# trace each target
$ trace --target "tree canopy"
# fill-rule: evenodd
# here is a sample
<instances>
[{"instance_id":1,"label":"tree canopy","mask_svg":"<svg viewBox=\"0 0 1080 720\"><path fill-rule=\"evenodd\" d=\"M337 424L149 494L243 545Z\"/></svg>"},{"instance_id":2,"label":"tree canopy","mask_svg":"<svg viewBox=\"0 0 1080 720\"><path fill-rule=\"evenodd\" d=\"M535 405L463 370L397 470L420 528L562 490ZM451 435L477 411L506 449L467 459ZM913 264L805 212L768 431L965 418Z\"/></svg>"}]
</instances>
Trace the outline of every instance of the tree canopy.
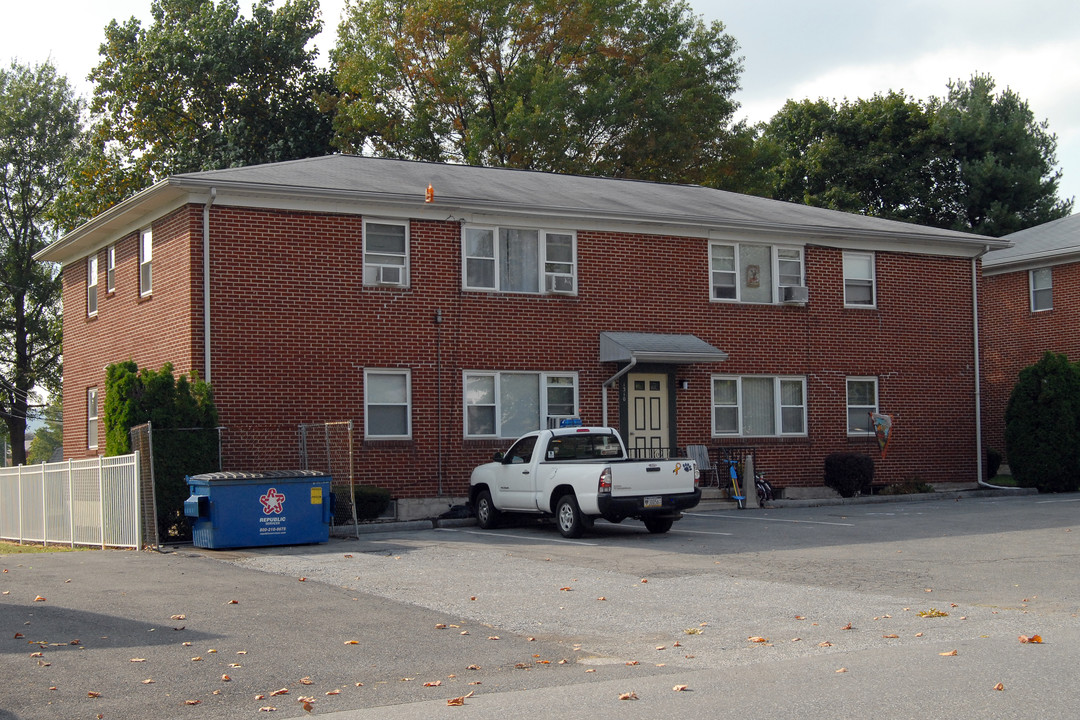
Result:
<instances>
[{"instance_id":1,"label":"tree canopy","mask_svg":"<svg viewBox=\"0 0 1080 720\"><path fill-rule=\"evenodd\" d=\"M50 215L59 192L67 181L73 152L82 131L80 116L82 107L68 83L49 62L32 67L13 63L9 69L0 69L0 416L7 428L12 447L12 460L16 465L25 461L25 438L27 415L36 389L59 391L61 371L60 277L55 267L34 261L33 255L47 245L54 230Z\"/></svg>"},{"instance_id":2,"label":"tree canopy","mask_svg":"<svg viewBox=\"0 0 1080 720\"><path fill-rule=\"evenodd\" d=\"M286 0L275 10L273 0L257 0L249 18L240 14L237 0L154 0L151 6L153 22L145 29L136 17L119 24L115 19L106 28L99 63L89 76L95 85L92 103L93 137L71 193L66 199L64 218L70 226L99 212L136 191L172 174L319 156L331 151L332 126L330 116L320 108L319 96L333 90L331 74L315 67L316 51L305 47L321 30L318 0Z\"/></svg>"},{"instance_id":3,"label":"tree canopy","mask_svg":"<svg viewBox=\"0 0 1080 720\"><path fill-rule=\"evenodd\" d=\"M1043 122L1036 122L1027 104L1009 89L995 96L993 79L977 74L967 82L950 82L948 96L921 103L897 91L853 101L789 101L760 131L750 161L741 166L745 189L778 199L986 235L999 236L1068 215L1073 203L1057 199L1056 138Z\"/></svg>"},{"instance_id":4,"label":"tree canopy","mask_svg":"<svg viewBox=\"0 0 1080 720\"><path fill-rule=\"evenodd\" d=\"M349 5L333 55L340 98L335 122L337 146L344 151L416 159L670 181L699 181L719 171L737 103L733 100L742 67L735 41L719 22L705 23L682 0L599 0L583 3L511 0L356 0Z\"/></svg>"}]
</instances>

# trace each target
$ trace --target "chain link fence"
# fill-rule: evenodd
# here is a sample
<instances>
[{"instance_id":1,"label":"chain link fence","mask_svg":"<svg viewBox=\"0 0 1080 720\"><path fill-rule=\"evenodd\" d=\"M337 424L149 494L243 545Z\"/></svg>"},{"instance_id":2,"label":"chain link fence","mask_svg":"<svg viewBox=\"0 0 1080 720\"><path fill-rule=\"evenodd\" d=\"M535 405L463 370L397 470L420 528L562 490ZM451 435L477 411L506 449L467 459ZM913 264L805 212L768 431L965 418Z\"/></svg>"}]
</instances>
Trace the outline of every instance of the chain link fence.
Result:
<instances>
[{"instance_id":1,"label":"chain link fence","mask_svg":"<svg viewBox=\"0 0 1080 720\"><path fill-rule=\"evenodd\" d=\"M354 470L354 429L352 420L299 424L299 437L300 465L302 470L313 470L326 473L333 479L331 488L335 495L334 526L340 526L352 523L359 538L359 525L356 504L356 486Z\"/></svg>"},{"instance_id":2,"label":"chain link fence","mask_svg":"<svg viewBox=\"0 0 1080 720\"><path fill-rule=\"evenodd\" d=\"M221 451L223 428L155 428L148 422L131 428L129 434L133 451L139 452L141 461L139 498L144 537L147 544L161 544L173 542L189 542L192 538L191 525L184 515L184 502L189 495L186 476L222 470Z\"/></svg>"}]
</instances>

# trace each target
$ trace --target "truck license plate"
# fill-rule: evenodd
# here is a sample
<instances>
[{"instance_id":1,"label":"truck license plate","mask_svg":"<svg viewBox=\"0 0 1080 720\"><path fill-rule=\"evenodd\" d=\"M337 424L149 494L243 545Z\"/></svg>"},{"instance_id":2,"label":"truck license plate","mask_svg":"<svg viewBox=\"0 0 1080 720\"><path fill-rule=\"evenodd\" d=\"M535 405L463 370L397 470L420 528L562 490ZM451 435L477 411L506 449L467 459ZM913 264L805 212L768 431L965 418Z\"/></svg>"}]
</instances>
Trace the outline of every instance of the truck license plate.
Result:
<instances>
[{"instance_id":1,"label":"truck license plate","mask_svg":"<svg viewBox=\"0 0 1080 720\"><path fill-rule=\"evenodd\" d=\"M648 508L657 507L662 507L663 502L661 496L646 496L644 499L644 507Z\"/></svg>"}]
</instances>

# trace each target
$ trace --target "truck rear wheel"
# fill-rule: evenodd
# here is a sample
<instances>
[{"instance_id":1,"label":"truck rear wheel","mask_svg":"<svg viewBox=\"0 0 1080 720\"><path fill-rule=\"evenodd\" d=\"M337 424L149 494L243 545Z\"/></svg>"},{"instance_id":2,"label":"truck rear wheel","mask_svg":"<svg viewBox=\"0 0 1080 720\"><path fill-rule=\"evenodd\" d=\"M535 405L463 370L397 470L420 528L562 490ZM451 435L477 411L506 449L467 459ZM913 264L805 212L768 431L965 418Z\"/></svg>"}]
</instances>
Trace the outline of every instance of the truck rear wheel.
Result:
<instances>
[{"instance_id":1,"label":"truck rear wheel","mask_svg":"<svg viewBox=\"0 0 1080 720\"><path fill-rule=\"evenodd\" d=\"M483 529L492 529L498 526L500 514L493 504L490 494L487 490L483 490L477 495L476 502L476 514L479 526Z\"/></svg>"},{"instance_id":2,"label":"truck rear wheel","mask_svg":"<svg viewBox=\"0 0 1080 720\"><path fill-rule=\"evenodd\" d=\"M581 536L583 531L583 523L580 510L574 495L568 494L561 497L556 504L555 515L560 533L567 538L576 538Z\"/></svg>"},{"instance_id":3,"label":"truck rear wheel","mask_svg":"<svg viewBox=\"0 0 1080 720\"><path fill-rule=\"evenodd\" d=\"M647 517L642 520L649 532L655 534L662 534L668 532L672 526L674 519L669 517Z\"/></svg>"}]
</instances>

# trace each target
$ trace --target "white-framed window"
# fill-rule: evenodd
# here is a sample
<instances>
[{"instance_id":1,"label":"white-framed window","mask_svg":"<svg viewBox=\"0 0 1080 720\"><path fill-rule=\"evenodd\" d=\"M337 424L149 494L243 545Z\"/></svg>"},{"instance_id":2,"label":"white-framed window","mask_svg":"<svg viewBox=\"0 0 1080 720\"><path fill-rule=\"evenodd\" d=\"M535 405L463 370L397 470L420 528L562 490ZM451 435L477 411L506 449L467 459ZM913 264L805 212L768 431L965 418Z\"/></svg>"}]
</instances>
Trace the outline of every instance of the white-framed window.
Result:
<instances>
[{"instance_id":1,"label":"white-framed window","mask_svg":"<svg viewBox=\"0 0 1080 720\"><path fill-rule=\"evenodd\" d=\"M466 226L463 230L463 289L516 293L551 294L577 294L576 236L573 232L553 231L525 228Z\"/></svg>"},{"instance_id":2,"label":"white-framed window","mask_svg":"<svg viewBox=\"0 0 1080 720\"><path fill-rule=\"evenodd\" d=\"M96 253L88 257L87 266L87 315L90 317L96 316L98 309L98 258Z\"/></svg>"},{"instance_id":3,"label":"white-framed window","mask_svg":"<svg viewBox=\"0 0 1080 720\"><path fill-rule=\"evenodd\" d=\"M364 369L365 437L381 439L403 439L411 437L411 372L406 369Z\"/></svg>"},{"instance_id":4,"label":"white-framed window","mask_svg":"<svg viewBox=\"0 0 1080 720\"><path fill-rule=\"evenodd\" d=\"M874 433L874 429L870 414L878 412L878 379L874 377L847 377L846 382L847 430L848 435L861 435Z\"/></svg>"},{"instance_id":5,"label":"white-framed window","mask_svg":"<svg viewBox=\"0 0 1080 720\"><path fill-rule=\"evenodd\" d=\"M731 301L749 303L772 303L783 302L789 299L783 288L805 286L804 248L740 243L712 242L709 247L710 277L710 298L715 301Z\"/></svg>"},{"instance_id":6,"label":"white-framed window","mask_svg":"<svg viewBox=\"0 0 1080 720\"><path fill-rule=\"evenodd\" d=\"M96 449L98 446L98 391L96 387L92 387L87 389L87 445L88 449Z\"/></svg>"},{"instance_id":7,"label":"white-framed window","mask_svg":"<svg viewBox=\"0 0 1080 720\"><path fill-rule=\"evenodd\" d=\"M153 246L152 229L148 228L140 231L139 250L139 268L140 296L146 296L151 294L152 290L152 264Z\"/></svg>"},{"instance_id":8,"label":"white-framed window","mask_svg":"<svg viewBox=\"0 0 1080 720\"><path fill-rule=\"evenodd\" d=\"M712 431L714 436L730 435L752 437L785 436L805 436L807 424L806 415L806 382L804 377L780 376L712 376Z\"/></svg>"},{"instance_id":9,"label":"white-framed window","mask_svg":"<svg viewBox=\"0 0 1080 720\"><path fill-rule=\"evenodd\" d=\"M464 394L463 402L465 437L488 437L513 438L534 430L557 426L561 419L576 416L578 379L576 373L466 371L463 378Z\"/></svg>"},{"instance_id":10,"label":"white-framed window","mask_svg":"<svg viewBox=\"0 0 1080 720\"><path fill-rule=\"evenodd\" d=\"M116 261L115 244L112 244L107 247L106 262L106 292L111 293L115 291L115 279Z\"/></svg>"},{"instance_id":11,"label":"white-framed window","mask_svg":"<svg viewBox=\"0 0 1080 720\"><path fill-rule=\"evenodd\" d=\"M1051 310L1053 306L1052 267L1036 269L1029 271L1030 299L1032 312Z\"/></svg>"},{"instance_id":12,"label":"white-framed window","mask_svg":"<svg viewBox=\"0 0 1080 720\"><path fill-rule=\"evenodd\" d=\"M849 307L872 308L876 307L876 290L875 257L874 253L852 252L844 252L842 261L843 265L844 289L844 306Z\"/></svg>"},{"instance_id":13,"label":"white-framed window","mask_svg":"<svg viewBox=\"0 0 1080 720\"><path fill-rule=\"evenodd\" d=\"M369 286L409 286L409 227L407 222L365 219L363 226L363 284Z\"/></svg>"}]
</instances>

